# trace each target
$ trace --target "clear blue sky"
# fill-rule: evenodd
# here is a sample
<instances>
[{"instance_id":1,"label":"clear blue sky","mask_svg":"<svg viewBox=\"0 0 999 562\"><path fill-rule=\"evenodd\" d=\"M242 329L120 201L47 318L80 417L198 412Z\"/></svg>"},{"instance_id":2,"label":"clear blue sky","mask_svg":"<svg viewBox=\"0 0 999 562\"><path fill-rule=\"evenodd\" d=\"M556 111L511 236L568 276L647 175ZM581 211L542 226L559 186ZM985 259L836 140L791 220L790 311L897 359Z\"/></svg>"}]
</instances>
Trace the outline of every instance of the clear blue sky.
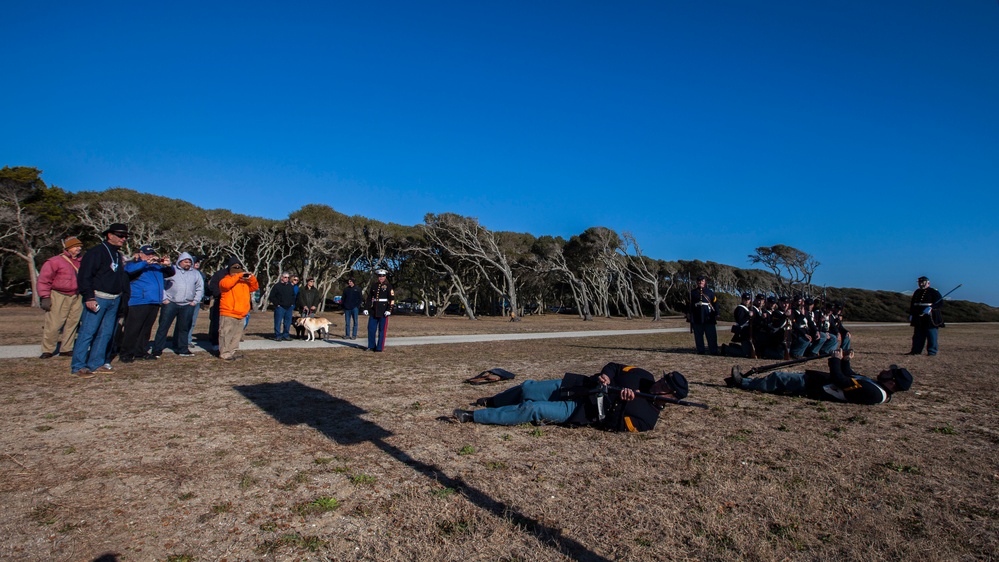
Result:
<instances>
[{"instance_id":1,"label":"clear blue sky","mask_svg":"<svg viewBox=\"0 0 999 562\"><path fill-rule=\"evenodd\" d=\"M569 236L598 225L635 233L646 255L664 259L704 259L745 268L755 247L785 243L810 253L821 262L815 281L822 285L912 291L917 276L927 274L941 291L965 284L953 297L999 305L999 244L996 191L999 186L999 3L995 0L565 1L421 2L7 2L0 25L3 85L0 89L0 165L38 166L47 182L75 192L120 186L256 216L283 218L308 203L325 203L343 212L412 226L428 212L452 212L477 217L489 229Z\"/></svg>"}]
</instances>

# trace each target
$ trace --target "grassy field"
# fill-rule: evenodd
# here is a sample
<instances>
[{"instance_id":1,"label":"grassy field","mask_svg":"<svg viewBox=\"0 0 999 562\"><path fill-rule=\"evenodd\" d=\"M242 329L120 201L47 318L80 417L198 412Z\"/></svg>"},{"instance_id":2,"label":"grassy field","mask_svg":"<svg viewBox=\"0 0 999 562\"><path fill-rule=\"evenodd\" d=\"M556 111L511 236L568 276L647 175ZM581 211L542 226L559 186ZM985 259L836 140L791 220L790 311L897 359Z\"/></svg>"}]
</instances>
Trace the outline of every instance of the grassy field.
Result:
<instances>
[{"instance_id":1,"label":"grassy field","mask_svg":"<svg viewBox=\"0 0 999 562\"><path fill-rule=\"evenodd\" d=\"M206 355L122 365L117 373L88 380L70 378L67 359L0 360L0 415L2 419L0 559L7 560L298 560L991 560L999 549L999 377L999 325L953 325L942 331L939 357L907 357L909 329L854 326L855 366L867 373L898 362L916 375L913 389L878 407L852 406L733 390L721 384L734 360L693 354L688 333L424 346L392 347L392 336L467 333L671 327L682 323L614 320L585 323L573 318L544 316L521 321L394 318L386 351L378 355L353 349L249 351L246 360L225 364ZM509 383L472 387L461 381L487 368L504 367L524 378L557 378L567 371L593 373L609 360L684 372L691 382L691 400L710 404L710 410L668 407L655 430L644 434L615 434L553 426L503 427L453 423L450 411L508 387ZM35 310L0 308L0 344L36 343L42 316ZM267 316L255 315L249 338L269 333Z\"/></svg>"}]
</instances>

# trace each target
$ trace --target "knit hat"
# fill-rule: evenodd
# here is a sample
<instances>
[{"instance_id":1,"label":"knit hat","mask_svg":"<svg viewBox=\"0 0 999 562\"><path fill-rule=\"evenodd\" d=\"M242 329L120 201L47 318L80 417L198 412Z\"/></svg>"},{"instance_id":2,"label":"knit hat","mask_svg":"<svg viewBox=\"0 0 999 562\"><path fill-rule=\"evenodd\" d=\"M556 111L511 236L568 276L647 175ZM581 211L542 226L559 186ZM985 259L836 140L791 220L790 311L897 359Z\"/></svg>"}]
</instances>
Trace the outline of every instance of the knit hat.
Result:
<instances>
[{"instance_id":1,"label":"knit hat","mask_svg":"<svg viewBox=\"0 0 999 562\"><path fill-rule=\"evenodd\" d=\"M83 245L81 241L77 237L73 236L69 236L62 241L63 247L67 250L73 247L77 247Z\"/></svg>"}]
</instances>

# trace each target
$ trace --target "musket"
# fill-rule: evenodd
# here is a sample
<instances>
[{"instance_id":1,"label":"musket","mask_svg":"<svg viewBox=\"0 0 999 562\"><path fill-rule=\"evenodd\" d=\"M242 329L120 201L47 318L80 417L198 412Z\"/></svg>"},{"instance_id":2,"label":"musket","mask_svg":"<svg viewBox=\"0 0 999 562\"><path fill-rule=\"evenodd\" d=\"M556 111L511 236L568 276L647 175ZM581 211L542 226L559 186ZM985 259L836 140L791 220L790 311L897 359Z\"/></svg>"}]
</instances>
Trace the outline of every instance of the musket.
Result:
<instances>
[{"instance_id":1,"label":"musket","mask_svg":"<svg viewBox=\"0 0 999 562\"><path fill-rule=\"evenodd\" d=\"M926 308L921 315L922 316L927 315L932 307L933 306L941 302L948 296L962 286L964 284L960 284L949 291L934 302L931 306Z\"/></svg>"},{"instance_id":2,"label":"musket","mask_svg":"<svg viewBox=\"0 0 999 562\"><path fill-rule=\"evenodd\" d=\"M811 361L823 358L826 358L832 355L828 353L826 354L821 354L811 357L805 357L757 367L752 368L742 375L747 376L775 369L782 367Z\"/></svg>"},{"instance_id":3,"label":"musket","mask_svg":"<svg viewBox=\"0 0 999 562\"><path fill-rule=\"evenodd\" d=\"M655 401L656 400L683 406L696 407L704 409L709 409L708 405L701 403L688 402L683 400L665 397L661 395L634 391L636 396L648 399ZM619 392L624 388L615 386L602 385L602 388L606 390ZM598 387L598 394L601 387Z\"/></svg>"}]
</instances>

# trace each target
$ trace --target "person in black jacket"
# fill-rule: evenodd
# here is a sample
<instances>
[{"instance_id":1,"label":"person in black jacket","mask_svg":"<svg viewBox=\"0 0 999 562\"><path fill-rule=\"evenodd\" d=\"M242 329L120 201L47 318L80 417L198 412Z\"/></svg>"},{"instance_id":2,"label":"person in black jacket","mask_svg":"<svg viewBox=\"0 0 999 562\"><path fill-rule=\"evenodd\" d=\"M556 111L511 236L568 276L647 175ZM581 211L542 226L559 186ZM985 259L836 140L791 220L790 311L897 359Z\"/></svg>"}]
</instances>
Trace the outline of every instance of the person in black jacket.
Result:
<instances>
[{"instance_id":1,"label":"person in black jacket","mask_svg":"<svg viewBox=\"0 0 999 562\"><path fill-rule=\"evenodd\" d=\"M84 302L84 308L71 362L71 373L81 378L89 378L108 361L108 345L116 329L119 308L126 306L130 295L129 277L125 269L125 258L119 250L128 238L128 227L122 223L113 223L103 234L105 238L101 243L87 251L81 261L78 273L78 289Z\"/></svg>"},{"instance_id":2,"label":"person in black jacket","mask_svg":"<svg viewBox=\"0 0 999 562\"><path fill-rule=\"evenodd\" d=\"M341 304L344 314L345 332L344 339L357 339L358 312L363 300L362 294L360 288L356 286L354 277L352 277L347 280L348 286L344 289L341 300Z\"/></svg>"},{"instance_id":3,"label":"person in black jacket","mask_svg":"<svg viewBox=\"0 0 999 562\"><path fill-rule=\"evenodd\" d=\"M306 282L306 286L299 289L296 303L300 311L301 317L311 317L316 315L319 306L322 300L322 295L315 286L315 282L314 278L308 278Z\"/></svg>"},{"instance_id":4,"label":"person in black jacket","mask_svg":"<svg viewBox=\"0 0 999 562\"><path fill-rule=\"evenodd\" d=\"M291 341L290 329L293 322L293 315L296 302L296 287L290 283L290 273L286 272L281 274L280 281L272 287L268 299L274 307L274 340Z\"/></svg>"},{"instance_id":5,"label":"person in black jacket","mask_svg":"<svg viewBox=\"0 0 999 562\"><path fill-rule=\"evenodd\" d=\"M827 400L857 404L872 405L880 404L890 401L893 393L909 390L914 379L909 371L896 365L892 365L879 373L875 380L853 371L850 364L854 352L844 353L842 348L834 351L828 362L829 371L806 370L805 372L792 372L776 371L761 377L752 378L743 375L739 366L733 366L730 377L725 378L726 386L748 390L754 390L767 393L805 396L817 400Z\"/></svg>"},{"instance_id":6,"label":"person in black jacket","mask_svg":"<svg viewBox=\"0 0 999 562\"><path fill-rule=\"evenodd\" d=\"M697 276L696 287L690 293L686 320L690 324L694 337L697 354L705 354L705 338L707 342L707 351L712 355L718 355L719 351L717 343L716 322L718 313L717 306L717 299L712 290L707 287L707 279L705 275Z\"/></svg>"},{"instance_id":7,"label":"person in black jacket","mask_svg":"<svg viewBox=\"0 0 999 562\"><path fill-rule=\"evenodd\" d=\"M529 380L489 398L478 399L477 404L487 408L475 411L456 409L454 415L459 423L470 422L501 425L516 425L529 422L537 424L566 424L571 426L590 425L606 430L636 432L648 431L654 428L665 403L658 400L635 396L637 392L656 395L671 399L682 399L688 395L688 383L680 372L665 373L658 381L650 372L640 368L616 363L608 363L596 374L589 377L568 372L562 379L539 381ZM606 387L618 387L605 393Z\"/></svg>"}]
</instances>

